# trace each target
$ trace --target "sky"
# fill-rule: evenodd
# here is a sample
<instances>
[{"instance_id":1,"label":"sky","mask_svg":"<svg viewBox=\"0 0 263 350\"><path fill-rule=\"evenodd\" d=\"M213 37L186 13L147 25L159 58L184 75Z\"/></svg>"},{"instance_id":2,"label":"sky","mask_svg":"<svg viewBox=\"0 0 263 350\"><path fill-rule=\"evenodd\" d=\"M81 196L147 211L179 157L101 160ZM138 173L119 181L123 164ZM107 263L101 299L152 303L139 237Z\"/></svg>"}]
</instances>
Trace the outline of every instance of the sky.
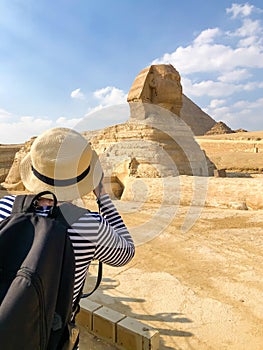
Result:
<instances>
[{"instance_id":1,"label":"sky","mask_svg":"<svg viewBox=\"0 0 263 350\"><path fill-rule=\"evenodd\" d=\"M21 143L49 128L60 126L73 128L84 120L86 129L91 130L98 129L126 121L129 115L128 109L117 109L120 105L126 104L127 95L134 80L141 70L152 64L164 63L173 65L180 74L184 94L217 121L223 121L234 130L241 128L251 131L263 130L263 0L240 1L214 0L187 0L183 1L169 0L55 0L1 0L0 5L0 144Z\"/></svg>"}]
</instances>

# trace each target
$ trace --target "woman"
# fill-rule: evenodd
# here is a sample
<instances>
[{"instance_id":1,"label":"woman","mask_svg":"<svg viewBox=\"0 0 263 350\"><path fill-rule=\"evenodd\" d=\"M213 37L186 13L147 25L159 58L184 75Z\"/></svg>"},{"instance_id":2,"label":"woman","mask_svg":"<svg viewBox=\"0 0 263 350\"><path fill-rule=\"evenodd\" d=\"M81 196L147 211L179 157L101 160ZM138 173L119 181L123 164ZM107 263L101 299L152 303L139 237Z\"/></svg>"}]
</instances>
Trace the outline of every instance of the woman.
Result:
<instances>
[{"instance_id":1,"label":"woman","mask_svg":"<svg viewBox=\"0 0 263 350\"><path fill-rule=\"evenodd\" d=\"M135 250L133 241L122 219L106 191L103 185L103 172L97 154L91 148L90 143L79 133L69 128L55 128L46 131L35 139L30 151L21 162L20 171L22 181L28 191L34 194L47 190L53 192L60 202L77 199L93 191L100 207L100 213L87 210L67 231L73 247L75 258L75 279L73 297L73 304L77 300L84 284L87 272L91 261L95 259L112 266L121 266L126 264L133 258ZM13 195L7 195L0 200L0 221L10 216L15 198ZM47 216L53 204L53 199L46 197L38 199L37 211L38 215Z\"/></svg>"}]
</instances>

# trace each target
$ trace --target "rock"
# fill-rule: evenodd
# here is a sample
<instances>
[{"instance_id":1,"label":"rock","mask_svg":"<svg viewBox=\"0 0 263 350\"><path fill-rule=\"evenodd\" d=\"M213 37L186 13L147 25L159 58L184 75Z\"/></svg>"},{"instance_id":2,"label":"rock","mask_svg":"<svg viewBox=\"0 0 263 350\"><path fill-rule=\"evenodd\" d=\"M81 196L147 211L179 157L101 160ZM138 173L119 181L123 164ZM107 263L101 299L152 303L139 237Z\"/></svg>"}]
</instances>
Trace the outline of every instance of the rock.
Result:
<instances>
[{"instance_id":1,"label":"rock","mask_svg":"<svg viewBox=\"0 0 263 350\"><path fill-rule=\"evenodd\" d=\"M248 132L248 130L241 128L234 130L235 133L239 133Z\"/></svg>"},{"instance_id":2,"label":"rock","mask_svg":"<svg viewBox=\"0 0 263 350\"><path fill-rule=\"evenodd\" d=\"M150 116L144 121L133 119L126 123L107 128L103 130L91 139L91 143L94 148L100 155L100 159L107 176L116 176L125 187L125 180L129 177L146 177L153 178L157 177L176 176L180 174L204 176L213 175L213 164L209 164L204 152L200 148L196 142L190 129L180 118L173 115L164 117L163 110L160 116L155 110L155 114ZM147 106L144 106L144 110L147 111Z\"/></svg>"},{"instance_id":3,"label":"rock","mask_svg":"<svg viewBox=\"0 0 263 350\"><path fill-rule=\"evenodd\" d=\"M229 208L237 210L248 210L248 208L245 202L229 202L228 205Z\"/></svg>"},{"instance_id":4,"label":"rock","mask_svg":"<svg viewBox=\"0 0 263 350\"><path fill-rule=\"evenodd\" d=\"M153 104L165 108L179 116L182 105L182 90L180 74L172 65L160 64L158 65L152 65L144 69L138 74L133 83L129 92L127 100L129 103L134 102L142 102L144 104ZM131 117L133 117L133 111L131 107ZM145 115L140 112L140 116ZM134 103L130 106L136 106Z\"/></svg>"},{"instance_id":5,"label":"rock","mask_svg":"<svg viewBox=\"0 0 263 350\"><path fill-rule=\"evenodd\" d=\"M204 150L209 158L215 165L216 169L225 169L228 177L230 173L236 173L236 175L240 177L249 176L254 173L263 173L263 145L262 136L263 132L258 132L254 133L228 134L195 137L202 150ZM244 134L250 134L246 139Z\"/></svg>"},{"instance_id":6,"label":"rock","mask_svg":"<svg viewBox=\"0 0 263 350\"><path fill-rule=\"evenodd\" d=\"M191 129L194 135L203 135L217 123L214 120L186 96L182 92L181 79L177 70L171 65L159 64L161 65L152 65L142 70L135 79L129 92L127 100L130 104L131 108L131 118L134 117L138 119L138 117L143 118L144 114L143 111L139 111L135 117L136 112L133 108L137 107L135 103L131 104L131 102L142 102L142 108L146 104L153 104L164 108L172 112L181 118Z\"/></svg>"},{"instance_id":7,"label":"rock","mask_svg":"<svg viewBox=\"0 0 263 350\"><path fill-rule=\"evenodd\" d=\"M0 183L4 181L9 172L11 166L12 166L15 156L16 152L23 146L21 145L0 145Z\"/></svg>"},{"instance_id":8,"label":"rock","mask_svg":"<svg viewBox=\"0 0 263 350\"><path fill-rule=\"evenodd\" d=\"M25 190L25 188L21 180L19 169L20 163L21 161L30 150L32 144L35 138L36 137L33 137L23 145L20 149L15 155L13 163L4 182L1 185L6 189L10 191L21 191Z\"/></svg>"},{"instance_id":9,"label":"rock","mask_svg":"<svg viewBox=\"0 0 263 350\"><path fill-rule=\"evenodd\" d=\"M157 178L153 179L147 178L128 178L121 199L124 201L135 201L149 203L158 203L160 207L170 205L182 205L192 207L202 207L206 206L211 207L226 208L238 210L256 210L263 209L262 178L249 178L245 179L237 178L196 177L183 175L177 177Z\"/></svg>"}]
</instances>

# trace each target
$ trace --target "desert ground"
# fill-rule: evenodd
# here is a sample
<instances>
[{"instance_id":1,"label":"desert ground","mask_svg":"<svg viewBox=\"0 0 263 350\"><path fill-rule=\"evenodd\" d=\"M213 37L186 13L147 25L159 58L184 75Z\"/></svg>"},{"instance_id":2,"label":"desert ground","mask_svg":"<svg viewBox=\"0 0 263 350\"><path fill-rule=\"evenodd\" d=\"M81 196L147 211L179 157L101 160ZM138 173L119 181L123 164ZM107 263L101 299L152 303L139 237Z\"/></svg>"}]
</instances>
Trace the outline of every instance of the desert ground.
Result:
<instances>
[{"instance_id":1,"label":"desert ground","mask_svg":"<svg viewBox=\"0 0 263 350\"><path fill-rule=\"evenodd\" d=\"M172 221L158 236L144 244L137 246L136 256L130 264L121 268L104 267L104 277L100 289L89 298L93 300L141 321L159 330L161 338L160 350L211 350L263 350L263 270L262 266L263 240L262 226L263 228L262 210L257 211L210 208L203 208L198 219L190 230L182 232L182 224L189 208L181 207ZM128 227L139 225L151 218L157 209L155 205L146 205L140 214L123 215ZM166 221L167 217L160 217L158 221Z\"/></svg>"}]
</instances>

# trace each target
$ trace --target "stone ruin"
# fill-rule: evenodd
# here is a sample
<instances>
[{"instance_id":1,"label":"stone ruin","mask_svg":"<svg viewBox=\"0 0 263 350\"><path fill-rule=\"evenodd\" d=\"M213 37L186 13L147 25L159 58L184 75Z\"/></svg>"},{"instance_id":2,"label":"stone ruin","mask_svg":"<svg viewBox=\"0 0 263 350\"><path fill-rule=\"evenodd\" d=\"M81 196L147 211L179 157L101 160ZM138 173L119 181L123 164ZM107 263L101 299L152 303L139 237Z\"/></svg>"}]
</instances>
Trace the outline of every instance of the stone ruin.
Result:
<instances>
[{"instance_id":1,"label":"stone ruin","mask_svg":"<svg viewBox=\"0 0 263 350\"><path fill-rule=\"evenodd\" d=\"M212 176L215 168L214 164L210 162L194 138L194 134L189 125L180 117L180 113L186 100L182 92L180 75L172 65L153 65L142 70L135 79L132 85L127 99L130 109L130 118L126 123L114 125L95 132L83 132L84 136L88 138L93 147L99 155L105 174L105 179L111 183L111 190L116 197L120 198L129 178L157 178L181 175ZM2 186L11 191L24 189L19 174L19 165L21 160L29 150L34 139L30 139L16 155L15 160L5 181ZM216 123L204 114L202 121L203 134ZM183 116L187 119L186 111ZM197 119L195 125L199 124Z\"/></svg>"},{"instance_id":2,"label":"stone ruin","mask_svg":"<svg viewBox=\"0 0 263 350\"><path fill-rule=\"evenodd\" d=\"M19 169L21 160L23 159L30 150L32 144L36 137L32 137L30 140L26 141L24 145L16 152L14 160L12 165L6 177L4 182L0 183L6 190L11 191L24 191L25 189L21 179Z\"/></svg>"}]
</instances>

